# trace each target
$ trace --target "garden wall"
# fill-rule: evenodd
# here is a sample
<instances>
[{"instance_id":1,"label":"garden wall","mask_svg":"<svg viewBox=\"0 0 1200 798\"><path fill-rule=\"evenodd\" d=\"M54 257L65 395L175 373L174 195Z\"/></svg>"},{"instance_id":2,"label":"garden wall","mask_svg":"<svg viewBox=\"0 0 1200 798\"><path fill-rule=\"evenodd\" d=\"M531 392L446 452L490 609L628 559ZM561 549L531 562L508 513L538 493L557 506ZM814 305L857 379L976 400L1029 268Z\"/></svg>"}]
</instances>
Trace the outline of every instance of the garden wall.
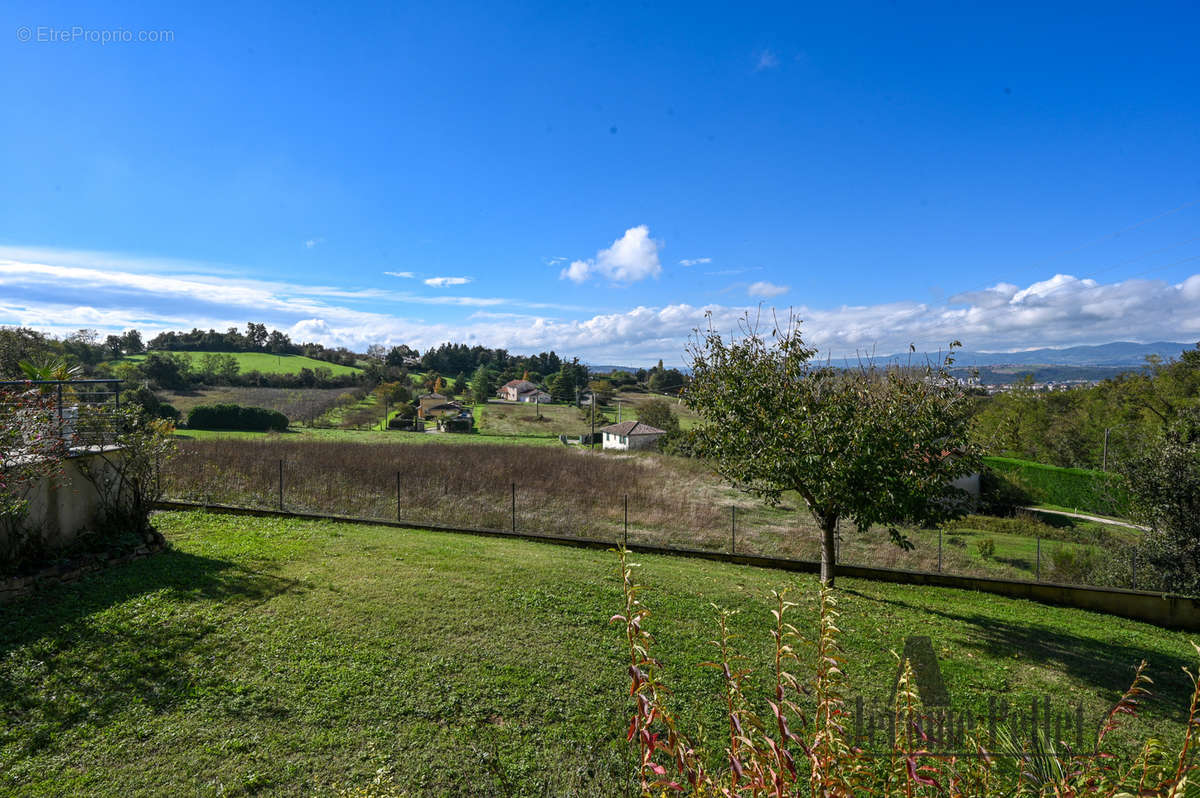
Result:
<instances>
[{"instance_id":1,"label":"garden wall","mask_svg":"<svg viewBox=\"0 0 1200 798\"><path fill-rule=\"evenodd\" d=\"M94 487L82 474L80 466L85 463L93 467L111 468L95 451L74 454L64 461L62 472L59 476L41 481L28 497L30 504L25 522L27 528L41 530L42 542L45 549L52 551L70 547L78 538L80 533L91 527L98 511L100 499ZM0 538L0 551L10 551L12 542ZM109 458L120 457L111 453L118 447L103 447ZM0 535L8 535L6 531L0 529Z\"/></svg>"}]
</instances>

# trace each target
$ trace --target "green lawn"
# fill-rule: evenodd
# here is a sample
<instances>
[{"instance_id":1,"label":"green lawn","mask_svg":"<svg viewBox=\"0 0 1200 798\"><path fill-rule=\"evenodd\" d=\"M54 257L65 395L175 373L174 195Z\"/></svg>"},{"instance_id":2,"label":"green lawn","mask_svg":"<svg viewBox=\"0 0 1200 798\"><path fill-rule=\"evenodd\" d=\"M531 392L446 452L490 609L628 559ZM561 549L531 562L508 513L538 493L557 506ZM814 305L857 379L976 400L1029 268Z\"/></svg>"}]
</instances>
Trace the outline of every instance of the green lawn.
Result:
<instances>
[{"instance_id":1,"label":"green lawn","mask_svg":"<svg viewBox=\"0 0 1200 798\"><path fill-rule=\"evenodd\" d=\"M298 374L302 368L314 369L319 368L329 369L335 375L358 373L362 369L327 362L299 355L279 355L257 352L223 353L191 352L173 352L196 361L205 354L232 354L237 360L241 372L258 371L264 374ZM133 361L143 361L146 355L129 355L125 359Z\"/></svg>"},{"instance_id":2,"label":"green lawn","mask_svg":"<svg viewBox=\"0 0 1200 798\"><path fill-rule=\"evenodd\" d=\"M382 773L399 784L398 795L611 795L630 770L623 734L627 683L621 634L607 622L621 602L614 555L526 542L340 524L171 512L156 517L174 549L0 609L0 793L29 795L335 795L334 783L364 787ZM1019 703L1047 693L1063 703L1082 701L1090 724L1125 687L1138 660L1150 659L1156 695L1146 703L1139 727L1173 739L1179 735L1186 687L1180 668L1195 661L1186 635L1107 616L966 592L843 580L838 591L849 676L868 701L887 698L896 672L893 657L910 634L931 636L952 703L977 707L998 692ZM800 605L793 619L809 637L816 597L813 577L678 558L639 556L650 620L684 722L702 721L720 740L719 673L697 666L712 655L713 602L740 611L731 621L752 661L766 665L769 590L787 585Z\"/></svg>"},{"instance_id":3,"label":"green lawn","mask_svg":"<svg viewBox=\"0 0 1200 798\"><path fill-rule=\"evenodd\" d=\"M591 431L590 417L584 418L585 409L566 404L546 404L490 402L485 405L477 404L472 406L478 428L484 433L500 436L556 438L561 434L576 437ZM610 422L602 412L597 412L596 429ZM615 420L615 409L610 414Z\"/></svg>"}]
</instances>

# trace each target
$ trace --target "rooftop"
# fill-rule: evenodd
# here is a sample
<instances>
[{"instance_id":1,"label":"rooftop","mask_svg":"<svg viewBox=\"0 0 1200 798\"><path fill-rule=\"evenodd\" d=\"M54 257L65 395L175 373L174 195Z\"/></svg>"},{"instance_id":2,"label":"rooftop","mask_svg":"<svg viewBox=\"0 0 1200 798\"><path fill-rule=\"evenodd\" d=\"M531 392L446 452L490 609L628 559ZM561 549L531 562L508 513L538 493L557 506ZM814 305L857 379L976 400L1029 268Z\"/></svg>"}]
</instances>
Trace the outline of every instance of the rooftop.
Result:
<instances>
[{"instance_id":1,"label":"rooftop","mask_svg":"<svg viewBox=\"0 0 1200 798\"><path fill-rule=\"evenodd\" d=\"M665 431L636 420L634 421L627 421L602 427L600 431L620 436L642 435L665 434Z\"/></svg>"}]
</instances>

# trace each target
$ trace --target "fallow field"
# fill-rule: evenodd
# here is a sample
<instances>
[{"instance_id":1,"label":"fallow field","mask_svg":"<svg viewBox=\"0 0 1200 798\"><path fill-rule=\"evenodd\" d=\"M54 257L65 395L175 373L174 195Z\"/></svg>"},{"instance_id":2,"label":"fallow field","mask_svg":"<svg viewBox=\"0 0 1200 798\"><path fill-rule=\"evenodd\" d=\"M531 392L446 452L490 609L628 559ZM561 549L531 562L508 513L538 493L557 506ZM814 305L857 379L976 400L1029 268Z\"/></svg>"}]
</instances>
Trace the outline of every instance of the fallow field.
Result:
<instances>
[{"instance_id":1,"label":"fallow field","mask_svg":"<svg viewBox=\"0 0 1200 798\"><path fill-rule=\"evenodd\" d=\"M318 436L319 430L301 435L215 435L180 441L178 456L168 464L163 486L168 498L271 509L279 508L282 463L282 506L288 510L475 528L511 529L515 519L517 530L614 541L628 540L686 547L808 559L819 557L819 530L794 495L776 507L731 488L699 461L648 453L617 454L563 446L510 446L478 442L486 437L397 433L354 433L362 443ZM907 552L891 544L884 529L860 532L847 523L842 528L839 559L846 563L936 571L940 555L945 572L1031 579L1038 571L1035 536L1042 537L1041 577L1054 581L1076 581L1072 569L1082 555L1131 546L1130 531L1080 522L1056 521L1057 527L1032 519L990 519L973 517L947 530L906 529L916 548Z\"/></svg>"}]
</instances>

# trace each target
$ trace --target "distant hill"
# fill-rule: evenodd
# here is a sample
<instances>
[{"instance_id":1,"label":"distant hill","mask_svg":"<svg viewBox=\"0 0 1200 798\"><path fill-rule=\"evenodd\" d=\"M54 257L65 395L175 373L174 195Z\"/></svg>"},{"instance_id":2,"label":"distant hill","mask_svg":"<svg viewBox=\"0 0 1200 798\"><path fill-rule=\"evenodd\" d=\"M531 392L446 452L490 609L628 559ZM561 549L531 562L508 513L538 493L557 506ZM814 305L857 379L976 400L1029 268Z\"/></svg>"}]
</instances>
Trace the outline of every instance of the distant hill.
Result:
<instances>
[{"instance_id":1,"label":"distant hill","mask_svg":"<svg viewBox=\"0 0 1200 798\"><path fill-rule=\"evenodd\" d=\"M964 367L1007 366L1041 366L1112 367L1135 367L1144 365L1147 356L1156 355L1164 359L1178 358L1183 350L1194 348L1196 343L1160 342L1149 343L1113 342L1108 344L1059 348L1046 348L1004 353L960 351L956 354L956 366ZM908 353L874 357L875 362L905 362L911 357ZM854 358L834 359L834 365L854 365L858 362ZM923 360L927 354L933 358L938 353L917 353L911 358Z\"/></svg>"},{"instance_id":2,"label":"distant hill","mask_svg":"<svg viewBox=\"0 0 1200 798\"><path fill-rule=\"evenodd\" d=\"M612 373L616 371L625 371L632 374L639 370L639 368L644 368L648 370L652 366L630 366L602 365L586 364L591 373L604 374Z\"/></svg>"}]
</instances>

